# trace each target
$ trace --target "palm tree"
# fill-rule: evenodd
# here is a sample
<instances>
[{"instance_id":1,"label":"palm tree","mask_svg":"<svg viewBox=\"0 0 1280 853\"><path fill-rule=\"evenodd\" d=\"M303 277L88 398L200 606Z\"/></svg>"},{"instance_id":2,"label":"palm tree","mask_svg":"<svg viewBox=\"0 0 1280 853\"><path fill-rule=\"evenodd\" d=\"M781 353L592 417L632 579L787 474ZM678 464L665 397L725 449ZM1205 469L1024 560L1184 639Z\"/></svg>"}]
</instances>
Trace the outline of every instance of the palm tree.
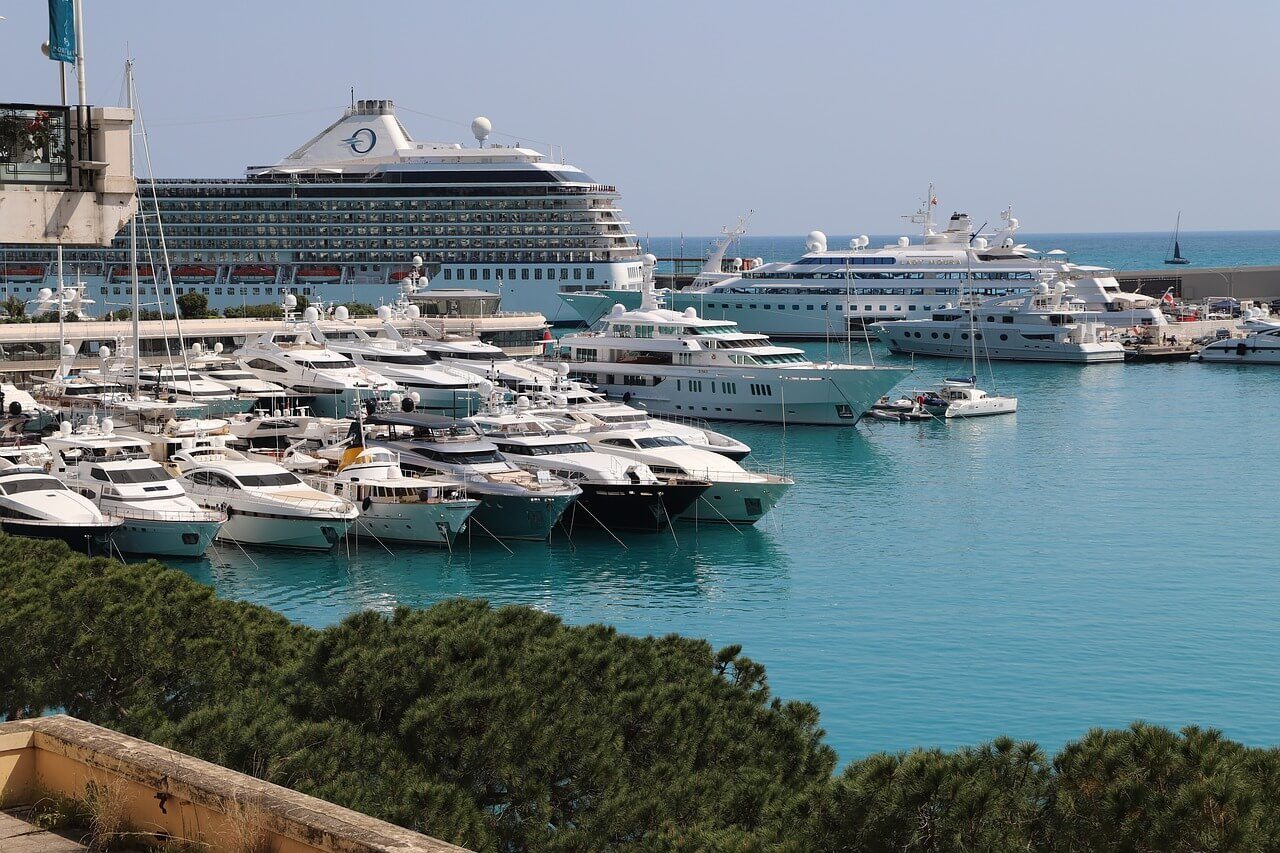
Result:
<instances>
[{"instance_id":1,"label":"palm tree","mask_svg":"<svg viewBox=\"0 0 1280 853\"><path fill-rule=\"evenodd\" d=\"M3 309L9 317L14 318L25 316L25 302L15 295L10 295L2 302L0 302L0 309Z\"/></svg>"}]
</instances>

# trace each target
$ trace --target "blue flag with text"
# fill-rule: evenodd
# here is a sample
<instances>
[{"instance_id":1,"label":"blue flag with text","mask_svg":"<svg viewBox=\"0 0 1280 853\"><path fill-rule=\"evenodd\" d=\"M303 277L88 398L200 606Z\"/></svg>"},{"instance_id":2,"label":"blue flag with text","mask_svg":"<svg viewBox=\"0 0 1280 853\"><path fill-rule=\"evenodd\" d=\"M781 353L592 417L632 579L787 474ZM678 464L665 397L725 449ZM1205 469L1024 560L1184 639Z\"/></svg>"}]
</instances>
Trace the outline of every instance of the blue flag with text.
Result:
<instances>
[{"instance_id":1,"label":"blue flag with text","mask_svg":"<svg viewBox=\"0 0 1280 853\"><path fill-rule=\"evenodd\" d=\"M77 39L75 25L73 0L49 0L49 59L71 63L75 62Z\"/></svg>"}]
</instances>

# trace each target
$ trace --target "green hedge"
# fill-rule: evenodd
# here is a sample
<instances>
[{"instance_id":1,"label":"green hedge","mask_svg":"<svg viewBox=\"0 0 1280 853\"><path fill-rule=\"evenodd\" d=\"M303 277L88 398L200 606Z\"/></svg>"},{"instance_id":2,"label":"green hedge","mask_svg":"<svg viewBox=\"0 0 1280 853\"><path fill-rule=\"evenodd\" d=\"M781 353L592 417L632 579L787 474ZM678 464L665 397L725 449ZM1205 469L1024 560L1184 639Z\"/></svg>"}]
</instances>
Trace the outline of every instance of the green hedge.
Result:
<instances>
[{"instance_id":1,"label":"green hedge","mask_svg":"<svg viewBox=\"0 0 1280 853\"><path fill-rule=\"evenodd\" d=\"M715 652L704 640L630 637L600 625L573 627L535 609L456 599L426 609L357 614L323 631L296 626L266 608L218 599L210 588L156 562L131 565L73 554L65 546L0 536L0 712L11 718L58 709L473 848L488 850L847 850L851 851L1122 850L1280 850L1280 754L1227 741L1215 732L1189 729L1180 734L1140 723L1124 731L1093 731L1049 761L1035 745L1000 739L979 748L872 756L852 763L838 777L814 707L771 697L763 669L732 647Z\"/></svg>"}]
</instances>

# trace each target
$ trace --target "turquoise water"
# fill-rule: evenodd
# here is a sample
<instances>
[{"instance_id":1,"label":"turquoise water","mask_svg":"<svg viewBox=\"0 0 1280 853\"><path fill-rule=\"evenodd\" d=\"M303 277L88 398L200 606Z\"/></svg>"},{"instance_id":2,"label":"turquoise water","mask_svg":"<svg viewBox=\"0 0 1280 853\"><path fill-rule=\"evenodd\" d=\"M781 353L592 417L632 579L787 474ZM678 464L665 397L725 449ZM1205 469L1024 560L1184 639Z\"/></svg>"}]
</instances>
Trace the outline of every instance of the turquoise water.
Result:
<instances>
[{"instance_id":1,"label":"turquoise water","mask_svg":"<svg viewBox=\"0 0 1280 853\"><path fill-rule=\"evenodd\" d=\"M756 529L679 526L676 536L630 537L626 551L603 537L512 546L516 554L480 540L454 554L363 545L359 553L322 556L222 549L218 560L186 567L224 595L264 604L306 624L323 627L358 609L429 604L455 595L540 607L575 623L603 621L635 634L677 632L745 646L746 653L766 664L774 691L785 697L813 701L841 758L918 745L956 746L1006 734L1055 746L1095 725L1121 726L1138 717L1172 726L1213 725L1251 744L1280 744L1280 683L1273 664L1280 656L1280 533L1273 490L1280 374L1266 368L1178 365L996 365L996 388L1021 398L1017 415L969 422L914 424L865 423L853 428L725 427L755 447L754 459L784 468L799 481L785 502ZM959 368L956 362L928 361L903 386L926 385Z\"/></svg>"},{"instance_id":2,"label":"turquoise water","mask_svg":"<svg viewBox=\"0 0 1280 853\"><path fill-rule=\"evenodd\" d=\"M1118 270L1163 268L1163 259L1171 254L1171 233L1041 234L1019 232L1019 240L1040 251L1066 250L1073 262L1106 266ZM1183 232L1180 237L1181 253L1188 258L1192 267L1280 264L1280 231L1251 231L1247 232ZM804 254L804 234L786 236L746 236L729 252L731 256L761 257L769 261L794 259ZM662 237L645 240L646 249L661 257L700 257L706 255L711 237ZM894 242L902 234L917 242L917 225L893 235L872 235L872 247ZM850 235L828 234L828 244L833 250L848 246Z\"/></svg>"}]
</instances>

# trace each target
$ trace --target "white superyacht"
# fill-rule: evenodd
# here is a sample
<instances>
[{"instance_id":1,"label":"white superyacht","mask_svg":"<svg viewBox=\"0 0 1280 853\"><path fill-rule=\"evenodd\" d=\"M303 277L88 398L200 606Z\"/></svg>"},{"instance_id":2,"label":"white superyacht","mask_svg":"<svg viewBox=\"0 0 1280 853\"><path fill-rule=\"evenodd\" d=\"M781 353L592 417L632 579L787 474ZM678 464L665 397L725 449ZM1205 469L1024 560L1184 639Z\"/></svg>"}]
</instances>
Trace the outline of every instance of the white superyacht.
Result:
<instances>
[{"instance_id":1,"label":"white superyacht","mask_svg":"<svg viewBox=\"0 0 1280 853\"><path fill-rule=\"evenodd\" d=\"M774 345L766 335L742 332L734 322L701 318L692 306L680 312L658 307L652 290L646 289L641 309L630 311L616 305L597 330L568 335L560 340L561 358L567 358L574 376L627 403L654 413L689 416L711 420L833 425L851 425L909 372L906 368L834 363L814 363L799 349Z\"/></svg>"}]
</instances>

